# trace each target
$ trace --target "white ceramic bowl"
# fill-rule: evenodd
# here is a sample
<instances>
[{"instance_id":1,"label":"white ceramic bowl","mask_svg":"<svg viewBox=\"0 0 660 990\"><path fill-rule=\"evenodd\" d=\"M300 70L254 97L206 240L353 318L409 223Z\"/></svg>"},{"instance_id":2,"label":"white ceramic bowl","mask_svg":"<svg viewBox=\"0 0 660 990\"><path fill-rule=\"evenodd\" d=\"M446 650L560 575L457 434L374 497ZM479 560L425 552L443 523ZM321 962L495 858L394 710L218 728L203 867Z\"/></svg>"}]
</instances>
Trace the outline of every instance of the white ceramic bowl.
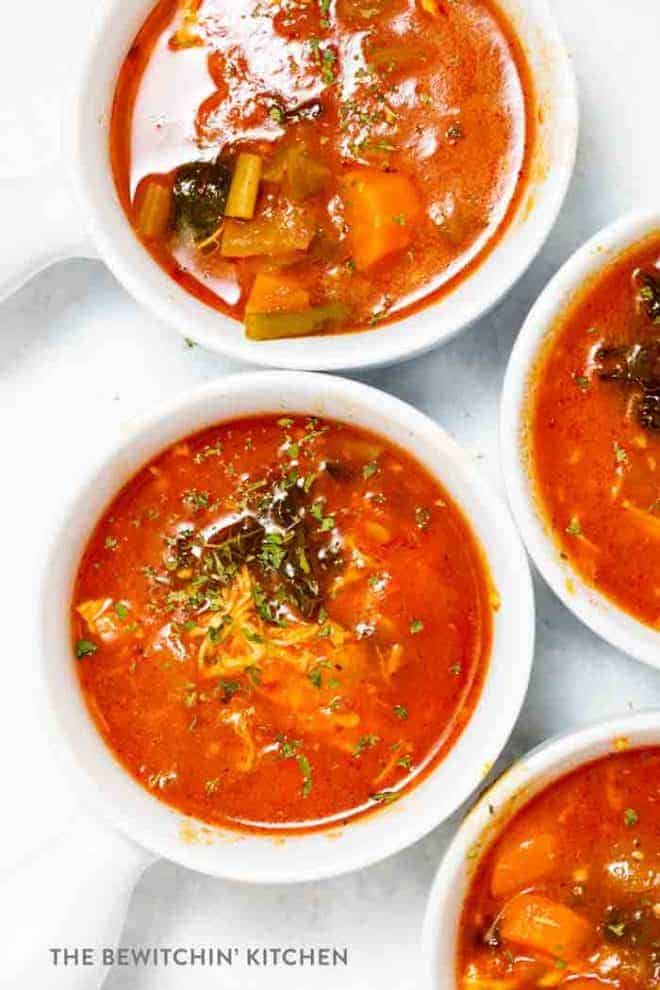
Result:
<instances>
[{"instance_id":1,"label":"white ceramic bowl","mask_svg":"<svg viewBox=\"0 0 660 990\"><path fill-rule=\"evenodd\" d=\"M108 916L127 896L138 873L156 855L214 876L254 882L293 882L337 875L380 860L413 843L453 812L472 793L501 751L515 723L527 689L534 645L534 602L527 559L508 514L468 457L436 424L410 406L375 389L344 379L305 373L265 372L230 377L177 399L137 425L115 451L92 474L57 527L53 544L45 558L40 616L43 699L37 699L51 725L53 746L64 762L68 780L96 818L109 826L90 835L77 832L59 848L57 862L43 858L32 870L32 887L19 877L4 901L12 918L21 917L18 901L25 907L25 932L45 931L53 946L53 905L45 891L73 890L77 899L76 918L93 920L91 940L104 925L107 944L114 938ZM304 413L338 419L381 434L413 455L445 486L470 521L487 559L502 605L495 614L492 653L483 689L472 717L448 755L418 784L393 804L340 829L281 837L210 828L177 812L146 791L118 763L98 733L82 698L71 648L69 610L78 564L94 525L117 491L151 458L177 439L215 423L246 415L288 412ZM87 944L70 917L62 926L68 944ZM85 885L85 875L92 862L93 890ZM96 889L102 886L105 896L99 903ZM49 985L49 981L14 985Z\"/></svg>"},{"instance_id":2,"label":"white ceramic bowl","mask_svg":"<svg viewBox=\"0 0 660 990\"><path fill-rule=\"evenodd\" d=\"M469 458L430 420L411 407L379 391L351 381L312 374L267 372L236 376L183 396L142 423L79 493L49 555L44 596L43 657L48 696L71 775L99 807L121 829L161 855L208 873L241 880L288 882L338 874L388 856L424 835L453 811L478 786L486 766L496 759L513 727L526 690L533 652L534 608L526 558L506 512L479 477ZM441 480L469 518L489 562L503 604L494 617L494 643L487 678L473 717L451 751L430 775L395 804L333 832L331 843L325 833L302 834L285 839L212 830L216 841L198 845L181 840L182 817L135 782L115 760L97 732L82 699L71 652L69 610L75 573L93 526L112 497L143 464L174 441L215 422L266 412L297 412L339 419L379 433L410 452Z\"/></svg>"},{"instance_id":3,"label":"white ceramic bowl","mask_svg":"<svg viewBox=\"0 0 660 990\"><path fill-rule=\"evenodd\" d=\"M528 403L534 370L551 333L574 296L590 280L631 247L653 233L660 232L660 211L654 210L627 216L603 230L574 254L548 285L531 311L515 343L508 366L501 397L500 426L501 457L509 502L517 525L533 561L547 582L566 606L597 634L622 651L652 666L660 667L660 633L641 623L584 581L568 561L561 558L559 548L542 513L535 490L527 440Z\"/></svg>"},{"instance_id":4,"label":"white ceramic bowl","mask_svg":"<svg viewBox=\"0 0 660 990\"><path fill-rule=\"evenodd\" d=\"M10 251L0 258L0 298L40 268L63 256L98 253L129 292L167 323L210 349L256 365L297 369L333 370L389 364L419 354L459 333L495 305L523 273L542 246L560 210L573 168L578 128L578 112L572 68L546 0L498 0L511 21L522 44L533 75L537 134L532 156L529 186L507 231L482 264L442 301L399 322L361 333L258 343L246 339L241 325L195 299L165 274L136 239L118 200L109 162L109 122L116 77L133 40L155 0L105 0L96 32L87 45L67 103L64 152L71 168L79 207L67 205L68 194L51 168L47 193L34 198L34 181L13 185L6 203L6 222L15 232ZM91 236L91 244L82 243L84 226Z\"/></svg>"},{"instance_id":5,"label":"white ceramic bowl","mask_svg":"<svg viewBox=\"0 0 660 990\"><path fill-rule=\"evenodd\" d=\"M617 750L624 742L631 748L660 745L660 711L648 711L603 721L554 738L535 749L510 768L480 799L468 815L448 848L434 882L428 902L423 934L423 947L425 962L425 990L456 990L460 985L456 968L459 927L463 906L471 881L482 857L516 812L537 794L557 780L582 765Z\"/></svg>"}]
</instances>

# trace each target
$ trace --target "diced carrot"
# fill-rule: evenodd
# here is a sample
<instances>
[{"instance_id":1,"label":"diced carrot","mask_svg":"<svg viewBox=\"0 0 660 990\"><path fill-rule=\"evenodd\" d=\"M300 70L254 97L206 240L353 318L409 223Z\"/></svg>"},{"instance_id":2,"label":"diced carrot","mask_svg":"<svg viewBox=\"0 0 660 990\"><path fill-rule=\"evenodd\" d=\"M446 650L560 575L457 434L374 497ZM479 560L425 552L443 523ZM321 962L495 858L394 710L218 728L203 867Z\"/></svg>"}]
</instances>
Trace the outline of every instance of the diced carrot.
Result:
<instances>
[{"instance_id":1,"label":"diced carrot","mask_svg":"<svg viewBox=\"0 0 660 990\"><path fill-rule=\"evenodd\" d=\"M567 960L576 958L594 934L593 926L582 917L570 909L543 896L531 894L518 894L507 903L503 911L500 927L501 934L504 939L551 956Z\"/></svg>"},{"instance_id":2,"label":"diced carrot","mask_svg":"<svg viewBox=\"0 0 660 990\"><path fill-rule=\"evenodd\" d=\"M308 308L310 304L310 295L293 277L282 275L277 275L260 272L256 278L246 305L246 314L302 311Z\"/></svg>"},{"instance_id":3,"label":"diced carrot","mask_svg":"<svg viewBox=\"0 0 660 990\"><path fill-rule=\"evenodd\" d=\"M493 870L491 882L491 890L494 897L506 896L526 887L545 876L552 870L557 850L557 839L552 833L541 833L519 841L505 843L497 856Z\"/></svg>"},{"instance_id":4,"label":"diced carrot","mask_svg":"<svg viewBox=\"0 0 660 990\"><path fill-rule=\"evenodd\" d=\"M344 177L341 186L346 221L349 229L349 242L356 267L360 270L366 269L388 255L406 248L411 240L414 223L421 211L420 200L412 181L404 174L383 172L372 168L361 168L349 171Z\"/></svg>"}]
</instances>

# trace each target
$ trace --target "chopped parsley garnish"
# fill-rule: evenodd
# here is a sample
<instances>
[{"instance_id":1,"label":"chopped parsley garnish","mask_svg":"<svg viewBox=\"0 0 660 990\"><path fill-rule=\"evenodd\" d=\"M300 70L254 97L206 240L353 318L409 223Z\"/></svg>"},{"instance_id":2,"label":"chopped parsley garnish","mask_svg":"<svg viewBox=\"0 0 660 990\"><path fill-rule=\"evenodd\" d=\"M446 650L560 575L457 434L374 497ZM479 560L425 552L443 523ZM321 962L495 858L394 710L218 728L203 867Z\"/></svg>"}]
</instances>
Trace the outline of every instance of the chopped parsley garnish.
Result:
<instances>
[{"instance_id":1,"label":"chopped parsley garnish","mask_svg":"<svg viewBox=\"0 0 660 990\"><path fill-rule=\"evenodd\" d=\"M129 616L129 611L125 603L119 601L114 603L114 608L115 612L120 620L124 620Z\"/></svg>"},{"instance_id":2,"label":"chopped parsley garnish","mask_svg":"<svg viewBox=\"0 0 660 990\"><path fill-rule=\"evenodd\" d=\"M254 687L261 685L261 669L255 665L251 665L245 668L245 673L250 679Z\"/></svg>"},{"instance_id":3,"label":"chopped parsley garnish","mask_svg":"<svg viewBox=\"0 0 660 990\"><path fill-rule=\"evenodd\" d=\"M362 472L364 478L368 479L374 475L378 471L378 467L377 462L373 461L364 465Z\"/></svg>"},{"instance_id":4,"label":"chopped parsley garnish","mask_svg":"<svg viewBox=\"0 0 660 990\"><path fill-rule=\"evenodd\" d=\"M394 711L397 717L401 720L406 720L409 718L407 709L403 706L399 704L394 706Z\"/></svg>"},{"instance_id":5,"label":"chopped parsley garnish","mask_svg":"<svg viewBox=\"0 0 660 990\"><path fill-rule=\"evenodd\" d=\"M629 828L636 826L638 822L638 813L633 809L629 808L624 811L624 825Z\"/></svg>"},{"instance_id":6,"label":"chopped parsley garnish","mask_svg":"<svg viewBox=\"0 0 660 990\"><path fill-rule=\"evenodd\" d=\"M582 532L580 523L579 519L574 515L566 528L566 534L573 536L581 536Z\"/></svg>"},{"instance_id":7,"label":"chopped parsley garnish","mask_svg":"<svg viewBox=\"0 0 660 990\"><path fill-rule=\"evenodd\" d=\"M210 496L209 492L192 489L184 493L182 497L184 503L196 512L200 512L205 510L209 507L210 501Z\"/></svg>"},{"instance_id":8,"label":"chopped parsley garnish","mask_svg":"<svg viewBox=\"0 0 660 990\"><path fill-rule=\"evenodd\" d=\"M421 633L424 628L423 622L419 619L413 619L410 624L410 630L411 634L415 635Z\"/></svg>"},{"instance_id":9,"label":"chopped parsley garnish","mask_svg":"<svg viewBox=\"0 0 660 990\"><path fill-rule=\"evenodd\" d=\"M614 447L615 457L618 464L624 464L628 463L628 455L625 449L618 442L614 442Z\"/></svg>"},{"instance_id":10,"label":"chopped parsley garnish","mask_svg":"<svg viewBox=\"0 0 660 990\"><path fill-rule=\"evenodd\" d=\"M93 655L97 652L98 646L90 640L85 639L81 639L76 642L75 649L76 657L79 659Z\"/></svg>"},{"instance_id":11,"label":"chopped parsley garnish","mask_svg":"<svg viewBox=\"0 0 660 990\"><path fill-rule=\"evenodd\" d=\"M118 542L115 538L111 537L106 537L104 544L105 549L111 550L115 550L118 546Z\"/></svg>"},{"instance_id":12,"label":"chopped parsley garnish","mask_svg":"<svg viewBox=\"0 0 660 990\"><path fill-rule=\"evenodd\" d=\"M216 692L222 696L222 701L225 702L229 701L233 695L241 690L241 686L240 683L234 680L230 681L224 679L220 679L216 688Z\"/></svg>"},{"instance_id":13,"label":"chopped parsley garnish","mask_svg":"<svg viewBox=\"0 0 660 990\"><path fill-rule=\"evenodd\" d=\"M279 740L279 750L280 758L285 759L290 759L297 755L302 744L301 740L288 740L281 738Z\"/></svg>"},{"instance_id":14,"label":"chopped parsley garnish","mask_svg":"<svg viewBox=\"0 0 660 990\"><path fill-rule=\"evenodd\" d=\"M358 757L366 750L373 748L380 741L380 737L374 734L367 734L367 735L360 737L353 751L353 756Z\"/></svg>"},{"instance_id":15,"label":"chopped parsley garnish","mask_svg":"<svg viewBox=\"0 0 660 990\"><path fill-rule=\"evenodd\" d=\"M387 791L381 791L383 792L378 792L371 795L372 800L382 804L389 804L398 799L399 795L397 792Z\"/></svg>"},{"instance_id":16,"label":"chopped parsley garnish","mask_svg":"<svg viewBox=\"0 0 660 990\"><path fill-rule=\"evenodd\" d=\"M298 767L302 775L303 779L302 789L301 793L303 798L307 798L311 792L313 783L312 778L312 769L309 760L304 754L297 755L297 761Z\"/></svg>"},{"instance_id":17,"label":"chopped parsley garnish","mask_svg":"<svg viewBox=\"0 0 660 990\"><path fill-rule=\"evenodd\" d=\"M327 660L320 660L312 666L308 672L308 678L315 687L319 689L322 687L322 669L328 669L330 665ZM320 635L323 631L322 629Z\"/></svg>"}]
</instances>

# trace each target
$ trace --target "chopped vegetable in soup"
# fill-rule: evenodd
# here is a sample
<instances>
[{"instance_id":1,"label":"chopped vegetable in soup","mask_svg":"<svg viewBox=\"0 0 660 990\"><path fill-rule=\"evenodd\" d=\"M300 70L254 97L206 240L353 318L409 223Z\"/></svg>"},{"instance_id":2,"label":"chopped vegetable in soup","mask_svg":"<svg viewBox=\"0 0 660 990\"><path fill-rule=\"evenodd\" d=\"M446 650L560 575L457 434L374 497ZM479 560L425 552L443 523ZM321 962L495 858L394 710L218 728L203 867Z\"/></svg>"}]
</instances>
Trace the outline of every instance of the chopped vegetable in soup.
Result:
<instances>
[{"instance_id":1,"label":"chopped vegetable in soup","mask_svg":"<svg viewBox=\"0 0 660 990\"><path fill-rule=\"evenodd\" d=\"M467 990L521 990L556 987L574 990L649 990L660 986L660 749L647 749L613 755L581 768L543 791L514 817L477 867L463 910L459 935L458 986Z\"/></svg>"},{"instance_id":2,"label":"chopped vegetable in soup","mask_svg":"<svg viewBox=\"0 0 660 990\"><path fill-rule=\"evenodd\" d=\"M587 286L559 322L536 373L532 397L531 455L540 501L564 555L588 581L641 621L660 630L660 237L656 237L615 261L604 273Z\"/></svg>"},{"instance_id":3,"label":"chopped vegetable in soup","mask_svg":"<svg viewBox=\"0 0 660 990\"><path fill-rule=\"evenodd\" d=\"M204 302L244 322L248 337L262 340L370 326L408 312L445 290L483 258L512 216L522 189L531 135L527 70L518 42L490 0L161 0L139 33L119 76L111 127L112 161L120 198L138 234L159 264L180 284Z\"/></svg>"},{"instance_id":4,"label":"chopped vegetable in soup","mask_svg":"<svg viewBox=\"0 0 660 990\"><path fill-rule=\"evenodd\" d=\"M99 729L116 755L144 786L181 811L208 822L247 827L316 826L390 803L447 752L471 715L480 691L490 651L493 599L486 563L465 519L441 486L411 457L379 437L333 422L289 416L231 421L174 445L137 474L113 501L96 528L79 571L73 607L73 640L83 692Z\"/></svg>"}]
</instances>

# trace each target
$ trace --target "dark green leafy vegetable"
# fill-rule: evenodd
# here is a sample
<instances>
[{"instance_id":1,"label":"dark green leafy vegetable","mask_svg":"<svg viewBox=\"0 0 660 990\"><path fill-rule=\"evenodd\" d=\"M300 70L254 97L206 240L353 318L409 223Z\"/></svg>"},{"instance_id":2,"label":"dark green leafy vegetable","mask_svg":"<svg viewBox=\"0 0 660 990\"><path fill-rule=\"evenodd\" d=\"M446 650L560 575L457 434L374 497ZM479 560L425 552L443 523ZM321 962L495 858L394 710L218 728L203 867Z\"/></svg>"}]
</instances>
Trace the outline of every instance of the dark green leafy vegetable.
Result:
<instances>
[{"instance_id":1,"label":"dark green leafy vegetable","mask_svg":"<svg viewBox=\"0 0 660 990\"><path fill-rule=\"evenodd\" d=\"M600 380L621 383L629 387L635 387L642 392L637 411L638 420L643 428L651 430L660 430L660 339L644 344L634 344L628 347L602 348L597 355Z\"/></svg>"},{"instance_id":2,"label":"dark green leafy vegetable","mask_svg":"<svg viewBox=\"0 0 660 990\"><path fill-rule=\"evenodd\" d=\"M640 398L637 407L637 417L642 428L660 432L660 336L655 328L660 326L660 273L642 270L637 270L634 275L638 306L654 327L651 335L646 329L640 341L627 346L603 347L596 356L600 380L620 383L639 392Z\"/></svg>"},{"instance_id":3,"label":"dark green leafy vegetable","mask_svg":"<svg viewBox=\"0 0 660 990\"><path fill-rule=\"evenodd\" d=\"M253 593L258 612L265 621L279 623L278 606L288 600L306 618L316 617L323 602L317 575L318 555L312 552L313 516L307 513L309 498L305 489L294 482L288 485L286 479L273 482L266 490L260 485L252 492L243 518L219 531L208 541L195 546L195 535L190 531L181 532L171 543L171 571L192 569L194 575L192 586L197 588L199 596L211 602L232 581L241 567L247 566L257 581ZM170 594L173 605L198 607L201 603L191 591L190 577L185 576L182 590L185 600L180 599L178 590Z\"/></svg>"},{"instance_id":4,"label":"dark green leafy vegetable","mask_svg":"<svg viewBox=\"0 0 660 990\"><path fill-rule=\"evenodd\" d=\"M231 173L227 165L219 161L190 163L179 167L176 173L173 188L173 194L176 226L181 231L191 231L196 240L201 240L212 235L219 225L224 213L231 181Z\"/></svg>"}]
</instances>

